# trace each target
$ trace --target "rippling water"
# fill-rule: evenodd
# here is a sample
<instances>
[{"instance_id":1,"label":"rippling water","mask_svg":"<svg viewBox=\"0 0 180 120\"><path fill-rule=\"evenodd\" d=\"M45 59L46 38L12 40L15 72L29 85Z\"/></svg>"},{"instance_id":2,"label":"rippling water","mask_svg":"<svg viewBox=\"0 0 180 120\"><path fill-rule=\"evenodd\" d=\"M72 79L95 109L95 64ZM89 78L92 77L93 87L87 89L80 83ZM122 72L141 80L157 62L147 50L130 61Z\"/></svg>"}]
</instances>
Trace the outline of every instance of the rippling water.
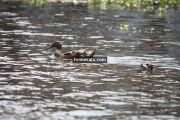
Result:
<instances>
[{"instance_id":1,"label":"rippling water","mask_svg":"<svg viewBox=\"0 0 180 120\"><path fill-rule=\"evenodd\" d=\"M0 119L16 120L49 119L66 120L83 119L106 119L110 120L119 119L131 119L135 120L142 119L180 119L180 99L179 95L180 89L180 34L180 10L168 11L164 17L159 17L156 13L150 12L146 12L115 10L93 10L86 7L78 6L49 5L41 7L27 6L23 4L10 4L0 3L0 97ZM97 48L97 52L96 56L108 56L108 63L100 64L82 64L60 59L54 57L52 50L46 50L54 41L62 41L64 51L83 48ZM155 65L155 71L151 74L139 72L141 62L147 62ZM128 29L121 28L122 25L126 25Z\"/></svg>"}]
</instances>

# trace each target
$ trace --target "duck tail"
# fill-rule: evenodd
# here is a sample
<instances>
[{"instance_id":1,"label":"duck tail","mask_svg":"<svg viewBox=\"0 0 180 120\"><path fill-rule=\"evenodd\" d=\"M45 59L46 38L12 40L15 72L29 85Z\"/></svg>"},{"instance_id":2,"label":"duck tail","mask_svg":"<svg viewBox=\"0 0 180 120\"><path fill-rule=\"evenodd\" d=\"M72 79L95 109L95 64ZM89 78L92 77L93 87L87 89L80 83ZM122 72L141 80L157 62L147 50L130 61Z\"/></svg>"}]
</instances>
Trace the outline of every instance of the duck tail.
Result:
<instances>
[{"instance_id":1,"label":"duck tail","mask_svg":"<svg viewBox=\"0 0 180 120\"><path fill-rule=\"evenodd\" d=\"M93 57L94 56L96 52L96 48L93 49L95 50L90 51L89 57Z\"/></svg>"}]
</instances>

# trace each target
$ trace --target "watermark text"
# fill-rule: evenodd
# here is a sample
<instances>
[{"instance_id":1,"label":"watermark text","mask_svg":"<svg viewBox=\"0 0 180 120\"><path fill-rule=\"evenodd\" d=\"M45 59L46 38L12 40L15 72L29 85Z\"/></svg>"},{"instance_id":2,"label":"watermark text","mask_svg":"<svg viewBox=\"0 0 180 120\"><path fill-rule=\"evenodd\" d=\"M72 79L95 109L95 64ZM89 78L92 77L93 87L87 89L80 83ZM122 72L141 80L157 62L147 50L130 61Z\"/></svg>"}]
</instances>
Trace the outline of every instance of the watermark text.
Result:
<instances>
[{"instance_id":1,"label":"watermark text","mask_svg":"<svg viewBox=\"0 0 180 120\"><path fill-rule=\"evenodd\" d=\"M90 58L86 57L82 57L78 58L74 57L72 60L73 63L107 63L107 57L92 57Z\"/></svg>"}]
</instances>

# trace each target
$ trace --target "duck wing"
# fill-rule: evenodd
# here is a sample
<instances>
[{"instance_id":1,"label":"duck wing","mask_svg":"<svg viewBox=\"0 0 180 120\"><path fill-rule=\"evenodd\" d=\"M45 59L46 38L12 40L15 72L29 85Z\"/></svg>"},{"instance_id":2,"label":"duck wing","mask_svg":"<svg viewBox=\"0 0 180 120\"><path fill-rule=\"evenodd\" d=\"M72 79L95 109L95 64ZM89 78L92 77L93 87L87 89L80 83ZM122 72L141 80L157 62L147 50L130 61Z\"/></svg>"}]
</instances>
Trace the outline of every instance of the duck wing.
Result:
<instances>
[{"instance_id":1,"label":"duck wing","mask_svg":"<svg viewBox=\"0 0 180 120\"><path fill-rule=\"evenodd\" d=\"M93 57L95 55L96 51L96 49L92 50L88 50L90 51L83 49L78 50L71 51L64 53L64 55L62 56L66 56L70 58L77 57Z\"/></svg>"},{"instance_id":2,"label":"duck wing","mask_svg":"<svg viewBox=\"0 0 180 120\"><path fill-rule=\"evenodd\" d=\"M73 53L71 52L64 52L66 53L61 53L61 56L62 58L71 59L73 58Z\"/></svg>"},{"instance_id":3,"label":"duck wing","mask_svg":"<svg viewBox=\"0 0 180 120\"><path fill-rule=\"evenodd\" d=\"M82 49L78 50L76 54L80 55L78 56L81 57L93 57L95 55L96 51L96 49L92 50L89 50Z\"/></svg>"},{"instance_id":4,"label":"duck wing","mask_svg":"<svg viewBox=\"0 0 180 120\"><path fill-rule=\"evenodd\" d=\"M74 57L86 57L86 53L84 49L79 50L73 51L72 52Z\"/></svg>"}]
</instances>

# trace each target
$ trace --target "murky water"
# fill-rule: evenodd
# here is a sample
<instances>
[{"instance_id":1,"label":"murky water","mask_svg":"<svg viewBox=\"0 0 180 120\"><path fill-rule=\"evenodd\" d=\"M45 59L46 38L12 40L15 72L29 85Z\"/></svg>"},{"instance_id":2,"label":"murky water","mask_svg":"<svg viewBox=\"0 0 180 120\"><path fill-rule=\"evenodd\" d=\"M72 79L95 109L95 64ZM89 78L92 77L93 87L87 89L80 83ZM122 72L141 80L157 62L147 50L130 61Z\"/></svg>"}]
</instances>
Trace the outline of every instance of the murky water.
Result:
<instances>
[{"instance_id":1,"label":"murky water","mask_svg":"<svg viewBox=\"0 0 180 120\"><path fill-rule=\"evenodd\" d=\"M84 6L73 6L51 5L40 7L27 6L23 4L8 4L0 3L0 119L15 120L34 120L38 119L45 120L51 119L56 120L93 119L93 120L102 119L114 120L115 119L131 119L135 120L142 119L161 119L165 120L174 119L180 119L180 65L180 10L173 11L171 10L163 17L159 17L156 13L119 10L91 10ZM85 64L73 63L70 61L54 58L52 50L46 50L55 41L62 41L64 51L85 48L97 48L96 56L108 56L108 63L100 64ZM139 71L141 62L147 62L155 65L155 71L151 74L143 73Z\"/></svg>"}]
</instances>

